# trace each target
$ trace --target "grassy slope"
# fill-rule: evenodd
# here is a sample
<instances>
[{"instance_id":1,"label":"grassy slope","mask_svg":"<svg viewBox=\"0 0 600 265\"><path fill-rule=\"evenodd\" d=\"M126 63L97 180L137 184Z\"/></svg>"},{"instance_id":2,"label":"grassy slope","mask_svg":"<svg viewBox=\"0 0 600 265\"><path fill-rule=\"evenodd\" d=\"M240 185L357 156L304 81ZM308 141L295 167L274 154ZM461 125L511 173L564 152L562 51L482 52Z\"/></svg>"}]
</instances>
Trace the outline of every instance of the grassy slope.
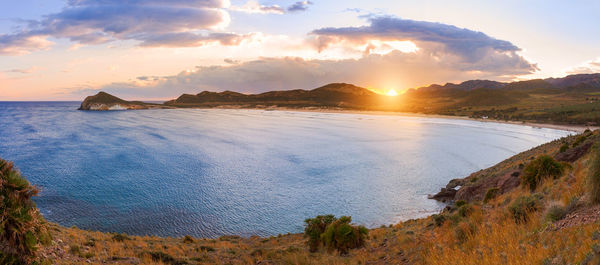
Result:
<instances>
[{"instance_id":1,"label":"grassy slope","mask_svg":"<svg viewBox=\"0 0 600 265\"><path fill-rule=\"evenodd\" d=\"M447 220L439 226L435 226L433 217L406 221L390 227L371 229L366 247L351 251L349 255L343 257L325 252L309 253L302 234L293 234L267 238L243 238L232 236L215 239L198 239L185 243L182 238L141 237L133 236L122 241L115 240L112 234L88 231L52 225L53 245L41 249L40 256L48 264L112 263L119 264L426 264L578 264L594 253L592 249L599 244L600 234L594 236L600 229L599 215L584 218L586 212L600 213L600 207L589 205L586 196L586 180L593 151L571 163L571 167L561 178L545 180L535 192L543 195L542 209L530 214L529 222L516 224L507 207L519 196L532 194L529 190L520 187L499 196L485 204L478 202L471 204L471 211L463 217L457 211L445 214ZM573 136L545 144L517 155L491 168L475 173L467 178L469 183L476 183L513 169L541 154L556 155L560 146L567 142L571 146L577 137ZM567 205L571 203L571 213L567 215L568 225L557 225L562 221L554 222L545 219L545 208L552 204ZM600 131L596 132L587 139L596 143L592 150L597 150L600 139Z\"/></svg>"}]
</instances>

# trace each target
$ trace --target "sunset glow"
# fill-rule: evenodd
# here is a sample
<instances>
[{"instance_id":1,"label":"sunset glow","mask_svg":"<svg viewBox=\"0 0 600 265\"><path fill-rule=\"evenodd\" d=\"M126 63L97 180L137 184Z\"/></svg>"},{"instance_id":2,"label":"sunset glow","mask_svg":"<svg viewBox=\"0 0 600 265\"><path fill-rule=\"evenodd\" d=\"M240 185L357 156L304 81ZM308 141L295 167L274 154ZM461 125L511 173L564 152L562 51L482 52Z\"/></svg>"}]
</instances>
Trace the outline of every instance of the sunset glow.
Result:
<instances>
[{"instance_id":1,"label":"sunset glow","mask_svg":"<svg viewBox=\"0 0 600 265\"><path fill-rule=\"evenodd\" d=\"M79 100L100 90L116 94L129 99L172 99L184 93L195 94L203 90L259 93L275 90L312 89L329 83L344 82L363 87L396 88L396 95L405 89L477 79L506 81L563 76L567 74L600 72L598 39L600 28L586 25L596 25L600 22L593 11L600 9L600 3L569 4L569 14L579 14L565 19L559 28L543 22L546 17L561 17L565 15L558 2L551 3L548 10L539 10L535 3L512 2L500 5L493 2L457 3L450 7L440 0L425 3L377 0L365 2L316 1L217 0L205 1L178 1L154 0L150 1L82 0L74 1L52 0L33 0L6 3L0 11L0 90L0 100ZM507 23L500 24L507 11L531 12ZM474 23L469 14L486 13ZM533 21L540 21L533 27L520 27ZM574 54L559 52L566 50L582 51Z\"/></svg>"},{"instance_id":2,"label":"sunset glow","mask_svg":"<svg viewBox=\"0 0 600 265\"><path fill-rule=\"evenodd\" d=\"M386 95L389 96L397 96L399 95L397 91L393 89L390 89L387 93L386 91Z\"/></svg>"}]
</instances>

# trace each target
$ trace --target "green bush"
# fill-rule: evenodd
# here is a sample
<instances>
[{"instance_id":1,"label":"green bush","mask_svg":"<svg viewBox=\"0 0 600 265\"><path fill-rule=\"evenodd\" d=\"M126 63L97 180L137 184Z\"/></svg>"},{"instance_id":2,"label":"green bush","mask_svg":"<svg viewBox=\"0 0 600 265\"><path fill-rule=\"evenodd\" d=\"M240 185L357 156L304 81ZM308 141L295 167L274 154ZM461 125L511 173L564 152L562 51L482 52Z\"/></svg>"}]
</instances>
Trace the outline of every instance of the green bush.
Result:
<instances>
[{"instance_id":1,"label":"green bush","mask_svg":"<svg viewBox=\"0 0 600 265\"><path fill-rule=\"evenodd\" d=\"M185 237L184 235L183 242L184 243L193 243L196 241L193 239L194 238L188 235L186 235Z\"/></svg>"},{"instance_id":2,"label":"green bush","mask_svg":"<svg viewBox=\"0 0 600 265\"><path fill-rule=\"evenodd\" d=\"M544 179L550 177L556 178L561 176L564 171L564 166L559 162L555 160L551 157L547 155L541 155L536 159L529 163L525 168L522 177L523 184L528 185L531 191L535 190L538 184Z\"/></svg>"},{"instance_id":3,"label":"green bush","mask_svg":"<svg viewBox=\"0 0 600 265\"><path fill-rule=\"evenodd\" d=\"M439 227L439 226L443 225L443 224L446 220L446 219L445 215L439 214L435 214L431 216L434 222L434 225Z\"/></svg>"},{"instance_id":4,"label":"green bush","mask_svg":"<svg viewBox=\"0 0 600 265\"><path fill-rule=\"evenodd\" d=\"M475 227L473 224L469 223L460 223L459 225L454 228L454 233L457 240L459 244L461 244L467 241L469 237L473 235L475 232Z\"/></svg>"},{"instance_id":5,"label":"green bush","mask_svg":"<svg viewBox=\"0 0 600 265\"><path fill-rule=\"evenodd\" d=\"M146 254L150 256L152 260L157 262L161 262L165 264L176 265L183 265L188 264L187 262L180 260L177 259L166 253L158 251L147 251L142 253L142 255Z\"/></svg>"},{"instance_id":6,"label":"green bush","mask_svg":"<svg viewBox=\"0 0 600 265\"><path fill-rule=\"evenodd\" d=\"M566 208L556 204L548 207L546 211L545 218L550 221L555 222L562 219L566 216L567 213Z\"/></svg>"},{"instance_id":7,"label":"green bush","mask_svg":"<svg viewBox=\"0 0 600 265\"><path fill-rule=\"evenodd\" d=\"M467 204L464 204L458 208L458 215L462 217L466 217L470 215L473 211L473 207L471 205Z\"/></svg>"},{"instance_id":8,"label":"green bush","mask_svg":"<svg viewBox=\"0 0 600 265\"><path fill-rule=\"evenodd\" d=\"M0 210L0 264L28 264L33 260L38 243L43 242L48 243L50 239L44 220L31 198L37 195L38 191L35 187L31 186L27 180L23 178L17 170L13 167L12 163L0 159L0 204L2 207Z\"/></svg>"},{"instance_id":9,"label":"green bush","mask_svg":"<svg viewBox=\"0 0 600 265\"><path fill-rule=\"evenodd\" d=\"M560 148L559 152L561 153L567 151L569 147L570 146L566 143L564 144L560 147Z\"/></svg>"},{"instance_id":10,"label":"green bush","mask_svg":"<svg viewBox=\"0 0 600 265\"><path fill-rule=\"evenodd\" d=\"M600 154L597 150L592 160L588 175L587 183L589 196L590 196L590 200L594 203L600 203Z\"/></svg>"},{"instance_id":11,"label":"green bush","mask_svg":"<svg viewBox=\"0 0 600 265\"><path fill-rule=\"evenodd\" d=\"M321 240L321 236L326 230L327 226L337 220L333 215L320 215L314 218L310 218L305 220L305 226L304 235L309 238L308 243L310 252L316 252L319 248L322 242Z\"/></svg>"},{"instance_id":12,"label":"green bush","mask_svg":"<svg viewBox=\"0 0 600 265\"><path fill-rule=\"evenodd\" d=\"M463 200L459 200L455 202L454 205L457 209L458 208L466 204L467 204L467 202Z\"/></svg>"},{"instance_id":13,"label":"green bush","mask_svg":"<svg viewBox=\"0 0 600 265\"><path fill-rule=\"evenodd\" d=\"M533 194L535 195L524 196L520 196L510 205L508 209L514 219L516 223L520 223L528 221L528 216L530 212L536 211L540 208L541 200L542 198L540 194Z\"/></svg>"},{"instance_id":14,"label":"green bush","mask_svg":"<svg viewBox=\"0 0 600 265\"><path fill-rule=\"evenodd\" d=\"M126 234L122 233L115 233L114 235L113 233L112 240L118 242L122 242L126 240L128 240L130 239Z\"/></svg>"},{"instance_id":15,"label":"green bush","mask_svg":"<svg viewBox=\"0 0 600 265\"><path fill-rule=\"evenodd\" d=\"M587 136L585 135L581 135L579 136L578 136L573 144L573 147L575 147L582 143L586 140Z\"/></svg>"},{"instance_id":16,"label":"green bush","mask_svg":"<svg viewBox=\"0 0 600 265\"><path fill-rule=\"evenodd\" d=\"M368 231L364 226L357 226L351 225L351 217L347 216L343 216L338 219L329 225L325 231L320 237L329 251L338 250L341 256L347 254L350 249L358 248L364 246Z\"/></svg>"},{"instance_id":17,"label":"green bush","mask_svg":"<svg viewBox=\"0 0 600 265\"><path fill-rule=\"evenodd\" d=\"M488 202L496 197L499 191L499 189L497 188L491 188L486 192L483 203L488 203Z\"/></svg>"}]
</instances>

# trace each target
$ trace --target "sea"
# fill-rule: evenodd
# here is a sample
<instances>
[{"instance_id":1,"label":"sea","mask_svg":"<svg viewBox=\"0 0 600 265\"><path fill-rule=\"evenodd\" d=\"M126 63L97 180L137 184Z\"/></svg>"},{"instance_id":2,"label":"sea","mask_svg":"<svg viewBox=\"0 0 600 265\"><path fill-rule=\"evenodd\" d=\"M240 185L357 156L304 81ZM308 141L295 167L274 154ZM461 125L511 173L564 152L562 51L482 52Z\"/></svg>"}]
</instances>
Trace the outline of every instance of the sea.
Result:
<instances>
[{"instance_id":1,"label":"sea","mask_svg":"<svg viewBox=\"0 0 600 265\"><path fill-rule=\"evenodd\" d=\"M84 229L137 235L215 237L224 235L263 236L302 232L305 219L323 214L350 215L354 223L374 227L437 213L445 205L427 198L452 180L493 165L513 155L539 145L572 134L567 131L518 125L467 120L391 115L236 109L169 109L95 112L77 110L80 102L0 102L0 158L13 161L24 176L41 191L35 202L46 219L67 227L74 226Z\"/></svg>"}]
</instances>

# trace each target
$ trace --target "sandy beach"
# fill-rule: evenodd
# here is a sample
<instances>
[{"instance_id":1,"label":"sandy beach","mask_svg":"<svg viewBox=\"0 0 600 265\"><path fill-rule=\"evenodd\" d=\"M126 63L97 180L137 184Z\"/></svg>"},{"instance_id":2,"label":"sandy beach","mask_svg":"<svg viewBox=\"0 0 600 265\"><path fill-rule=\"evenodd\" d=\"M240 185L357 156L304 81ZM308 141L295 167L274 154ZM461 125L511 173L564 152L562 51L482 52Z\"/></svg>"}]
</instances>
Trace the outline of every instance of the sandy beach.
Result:
<instances>
[{"instance_id":1,"label":"sandy beach","mask_svg":"<svg viewBox=\"0 0 600 265\"><path fill-rule=\"evenodd\" d=\"M580 133L584 132L586 129L595 130L600 128L600 127L596 126L575 125L559 124L539 123L520 121L512 121L489 119L472 118L467 116L456 116L433 114L428 114L404 112L382 111L355 110L341 109L306 108L295 108L273 107L271 108L254 108L261 110L287 111L310 112L335 113L349 113L354 114L377 115L407 116L412 117L437 118L445 119L466 120L510 124L528 126L536 128L544 128L569 131ZM224 108L229 109L229 106ZM230 109L236 109L235 107Z\"/></svg>"}]
</instances>

